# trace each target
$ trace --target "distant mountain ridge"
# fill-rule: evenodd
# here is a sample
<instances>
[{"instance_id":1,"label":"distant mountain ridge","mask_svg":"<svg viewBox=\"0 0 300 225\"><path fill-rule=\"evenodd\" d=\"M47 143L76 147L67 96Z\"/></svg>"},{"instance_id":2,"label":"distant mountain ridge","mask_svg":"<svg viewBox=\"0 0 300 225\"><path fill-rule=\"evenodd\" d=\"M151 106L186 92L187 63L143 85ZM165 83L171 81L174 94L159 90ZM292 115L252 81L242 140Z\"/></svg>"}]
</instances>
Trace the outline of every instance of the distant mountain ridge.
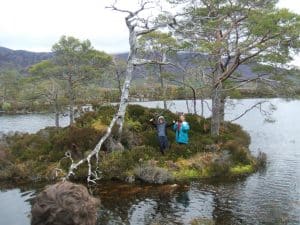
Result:
<instances>
[{"instance_id":1,"label":"distant mountain ridge","mask_svg":"<svg viewBox=\"0 0 300 225\"><path fill-rule=\"evenodd\" d=\"M0 47L0 69L7 68L13 68L17 69L21 71L25 71L28 67L39 62L43 60L47 60L53 56L53 53L49 52L33 52L22 50L12 50L8 48L2 47Z\"/></svg>"},{"instance_id":2,"label":"distant mountain ridge","mask_svg":"<svg viewBox=\"0 0 300 225\"><path fill-rule=\"evenodd\" d=\"M22 50L14 50L4 47L0 47L0 69L11 68L17 69L21 72L26 74L27 70L30 66L35 64L43 60L49 59L54 56L52 52L33 52ZM252 78L257 75L252 71L252 66L248 65L242 65L238 67L238 72L245 78ZM148 73L144 66L140 67L135 71L134 78L145 78L148 74ZM192 55L188 53L180 54L179 59L182 64L183 65L187 64L192 59ZM181 71L171 66L166 66L164 70L177 74L181 73ZM114 54L115 57L123 60L127 60L128 53L122 53L118 54Z\"/></svg>"}]
</instances>

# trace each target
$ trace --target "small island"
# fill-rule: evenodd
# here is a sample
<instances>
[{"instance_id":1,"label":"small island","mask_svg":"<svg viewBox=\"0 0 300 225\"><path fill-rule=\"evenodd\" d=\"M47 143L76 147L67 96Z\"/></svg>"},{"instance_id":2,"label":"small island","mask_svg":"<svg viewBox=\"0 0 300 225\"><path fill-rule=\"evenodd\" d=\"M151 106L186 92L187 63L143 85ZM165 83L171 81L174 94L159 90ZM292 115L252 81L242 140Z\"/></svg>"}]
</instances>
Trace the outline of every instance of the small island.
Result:
<instances>
[{"instance_id":1,"label":"small island","mask_svg":"<svg viewBox=\"0 0 300 225\"><path fill-rule=\"evenodd\" d=\"M96 170L101 180L115 180L132 183L139 182L158 184L180 182L186 182L197 179L211 179L216 178L228 179L247 175L256 171L265 165L266 157L262 152L256 157L252 156L249 150L250 136L238 125L227 122L223 122L219 137L211 137L210 132L210 118L206 119L197 115L187 114L186 119L191 126L189 145L179 145L175 143L175 134L171 129L167 131L170 142L170 147L163 156L159 150L155 128L150 124L149 119L161 114L170 122L176 119L177 115L168 110L148 108L137 105L129 105L127 109L124 129L121 137L117 137L117 130L113 128L112 134L105 142L100 152ZM67 173L72 160L77 161L86 156L104 134L116 110L116 106L100 106L93 112L88 112L79 117L72 126L61 128L49 127L41 130L35 134L19 133L8 135L2 138L0 149L0 181L26 182L38 182L43 181L50 182L62 179ZM84 182L87 175L87 165L83 164L75 172L71 179Z\"/></svg>"}]
</instances>

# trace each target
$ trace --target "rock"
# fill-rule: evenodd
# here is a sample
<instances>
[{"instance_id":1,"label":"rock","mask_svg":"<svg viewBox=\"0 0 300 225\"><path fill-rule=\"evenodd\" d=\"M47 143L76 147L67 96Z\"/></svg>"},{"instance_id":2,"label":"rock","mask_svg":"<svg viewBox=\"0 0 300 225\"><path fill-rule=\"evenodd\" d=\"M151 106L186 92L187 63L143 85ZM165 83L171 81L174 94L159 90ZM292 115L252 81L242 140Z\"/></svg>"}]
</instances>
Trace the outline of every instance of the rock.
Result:
<instances>
[{"instance_id":1,"label":"rock","mask_svg":"<svg viewBox=\"0 0 300 225\"><path fill-rule=\"evenodd\" d=\"M179 170L180 168L177 164L170 160L169 160L165 162L167 163L166 164L168 168L175 170Z\"/></svg>"},{"instance_id":2,"label":"rock","mask_svg":"<svg viewBox=\"0 0 300 225\"><path fill-rule=\"evenodd\" d=\"M129 183L134 183L135 181L135 177L133 176L129 176L124 180Z\"/></svg>"},{"instance_id":3,"label":"rock","mask_svg":"<svg viewBox=\"0 0 300 225\"><path fill-rule=\"evenodd\" d=\"M116 140L111 137L110 137L105 141L104 146L107 151L123 151L124 149L124 147L121 143L116 141Z\"/></svg>"},{"instance_id":4,"label":"rock","mask_svg":"<svg viewBox=\"0 0 300 225\"><path fill-rule=\"evenodd\" d=\"M134 174L135 174L137 178L147 183L162 184L170 181L173 180L173 177L171 173L167 170L166 169L155 166L149 165L150 164L145 164L138 167L134 170Z\"/></svg>"},{"instance_id":5,"label":"rock","mask_svg":"<svg viewBox=\"0 0 300 225\"><path fill-rule=\"evenodd\" d=\"M207 145L203 148L206 150L211 152L215 152L220 150L220 146L216 144L210 144L212 145Z\"/></svg>"}]
</instances>

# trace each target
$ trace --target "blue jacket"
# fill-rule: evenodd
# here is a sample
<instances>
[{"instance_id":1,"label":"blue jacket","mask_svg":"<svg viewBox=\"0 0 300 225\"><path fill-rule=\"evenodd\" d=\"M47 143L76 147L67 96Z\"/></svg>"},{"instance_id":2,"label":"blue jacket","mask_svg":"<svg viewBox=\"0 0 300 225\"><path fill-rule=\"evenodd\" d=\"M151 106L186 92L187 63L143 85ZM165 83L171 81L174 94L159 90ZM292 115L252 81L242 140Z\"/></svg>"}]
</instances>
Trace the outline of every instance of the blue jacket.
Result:
<instances>
[{"instance_id":1,"label":"blue jacket","mask_svg":"<svg viewBox=\"0 0 300 225\"><path fill-rule=\"evenodd\" d=\"M174 124L173 128L176 132L176 142L178 143L187 144L188 142L188 130L190 129L189 125L186 121L182 123L179 130L178 129L178 122Z\"/></svg>"}]
</instances>

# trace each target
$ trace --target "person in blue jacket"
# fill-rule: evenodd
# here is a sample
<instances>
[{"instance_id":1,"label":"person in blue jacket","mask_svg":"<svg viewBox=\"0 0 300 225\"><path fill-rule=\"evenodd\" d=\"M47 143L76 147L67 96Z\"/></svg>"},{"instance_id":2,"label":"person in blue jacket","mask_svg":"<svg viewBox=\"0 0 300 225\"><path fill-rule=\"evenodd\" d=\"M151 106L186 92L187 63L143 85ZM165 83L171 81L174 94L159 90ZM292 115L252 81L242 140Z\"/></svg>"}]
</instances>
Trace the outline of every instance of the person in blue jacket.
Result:
<instances>
[{"instance_id":1,"label":"person in blue jacket","mask_svg":"<svg viewBox=\"0 0 300 225\"><path fill-rule=\"evenodd\" d=\"M188 140L189 140L188 136L188 132L190 128L189 124L185 120L184 114L179 117L179 121L175 123L173 127L174 131L176 131L176 142L180 144L188 144Z\"/></svg>"}]
</instances>

